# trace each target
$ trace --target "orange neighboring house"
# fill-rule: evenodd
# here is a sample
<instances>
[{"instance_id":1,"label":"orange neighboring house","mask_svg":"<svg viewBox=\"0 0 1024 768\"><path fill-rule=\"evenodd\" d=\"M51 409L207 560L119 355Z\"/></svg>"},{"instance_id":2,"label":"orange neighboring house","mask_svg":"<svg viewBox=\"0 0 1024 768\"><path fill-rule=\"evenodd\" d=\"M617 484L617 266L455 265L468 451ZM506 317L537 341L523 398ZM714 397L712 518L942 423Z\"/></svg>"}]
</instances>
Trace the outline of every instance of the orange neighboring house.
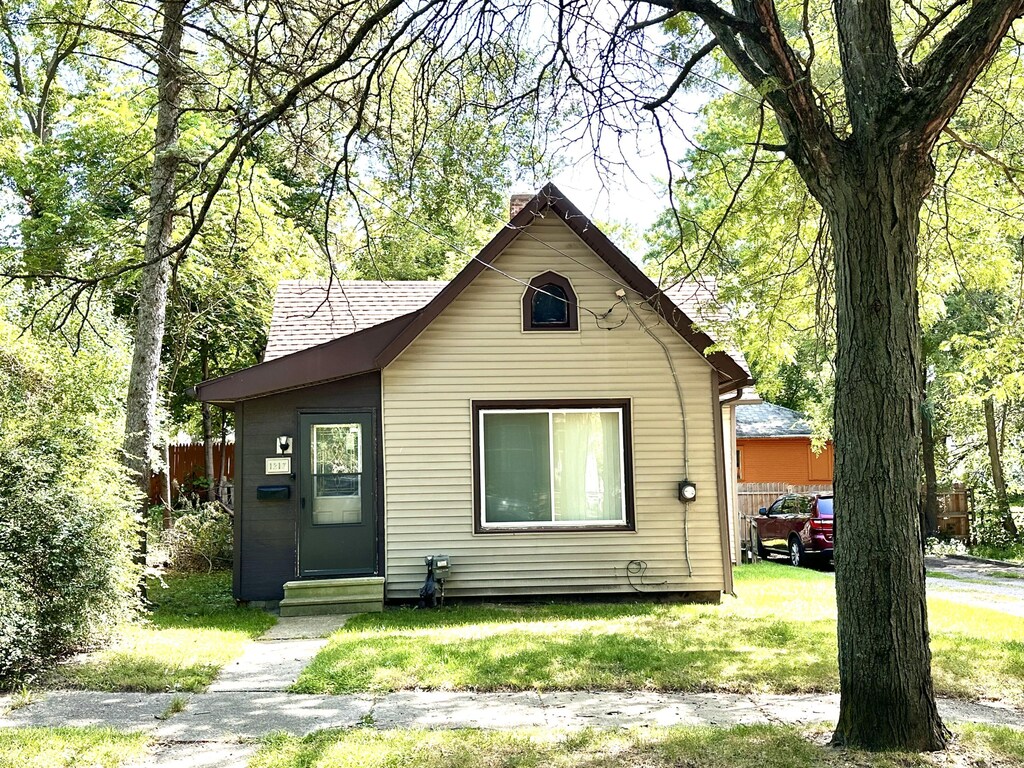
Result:
<instances>
[{"instance_id":1,"label":"orange neighboring house","mask_svg":"<svg viewBox=\"0 0 1024 768\"><path fill-rule=\"evenodd\" d=\"M829 440L822 451L815 453L811 445L812 428L802 414L781 406L765 402L758 404L735 407L738 483L784 483L794 485L829 484L833 482L833 445Z\"/></svg>"}]
</instances>

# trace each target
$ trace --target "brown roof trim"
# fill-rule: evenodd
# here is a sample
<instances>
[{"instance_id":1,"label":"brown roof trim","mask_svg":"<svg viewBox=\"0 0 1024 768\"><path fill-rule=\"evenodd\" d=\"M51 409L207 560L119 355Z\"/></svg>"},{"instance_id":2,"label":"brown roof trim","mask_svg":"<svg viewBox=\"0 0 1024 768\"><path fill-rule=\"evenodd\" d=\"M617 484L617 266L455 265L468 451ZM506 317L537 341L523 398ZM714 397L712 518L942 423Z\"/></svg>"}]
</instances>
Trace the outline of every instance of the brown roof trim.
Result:
<instances>
[{"instance_id":1,"label":"brown roof trim","mask_svg":"<svg viewBox=\"0 0 1024 768\"><path fill-rule=\"evenodd\" d=\"M715 343L709 336L694 329L692 320L684 313L619 249L554 185L550 183L543 187L448 285L381 352L376 359L377 367L382 368L390 363L485 269L491 264L533 219L549 210L558 215L580 239L608 264L625 283L650 302L683 339L701 354ZM719 375L721 394L753 383L746 371L724 352L714 352L706 358Z\"/></svg>"},{"instance_id":2,"label":"brown roof trim","mask_svg":"<svg viewBox=\"0 0 1024 768\"><path fill-rule=\"evenodd\" d=\"M715 343L709 336L694 329L692 320L673 303L653 282L550 182L543 187L463 269L423 309L376 326L200 384L196 388L198 400L226 404L380 369L392 362L537 217L551 210L630 287L650 302L683 339L702 355ZM724 352L715 352L705 357L718 374L720 394L753 384L746 371Z\"/></svg>"},{"instance_id":3,"label":"brown roof trim","mask_svg":"<svg viewBox=\"0 0 1024 768\"><path fill-rule=\"evenodd\" d=\"M196 388L196 399L222 405L347 377L375 370L374 359L378 352L411 322L418 313L411 313L392 320L289 355L278 358L199 384Z\"/></svg>"}]
</instances>

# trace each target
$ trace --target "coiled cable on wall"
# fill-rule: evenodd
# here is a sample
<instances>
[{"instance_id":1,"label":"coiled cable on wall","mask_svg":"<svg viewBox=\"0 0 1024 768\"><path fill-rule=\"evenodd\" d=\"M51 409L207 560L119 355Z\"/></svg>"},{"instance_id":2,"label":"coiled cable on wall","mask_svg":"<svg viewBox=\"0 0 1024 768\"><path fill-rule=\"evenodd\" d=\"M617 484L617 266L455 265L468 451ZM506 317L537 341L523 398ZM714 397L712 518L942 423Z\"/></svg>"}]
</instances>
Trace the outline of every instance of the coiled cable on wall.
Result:
<instances>
[{"instance_id":1,"label":"coiled cable on wall","mask_svg":"<svg viewBox=\"0 0 1024 768\"><path fill-rule=\"evenodd\" d=\"M633 576L638 576L641 587L652 587L661 586L669 582L665 580L658 582L645 582L645 578L648 567L647 562L642 560L632 560L627 563L626 570L627 579L631 587L637 592L643 593L645 591L637 587L633 580Z\"/></svg>"}]
</instances>

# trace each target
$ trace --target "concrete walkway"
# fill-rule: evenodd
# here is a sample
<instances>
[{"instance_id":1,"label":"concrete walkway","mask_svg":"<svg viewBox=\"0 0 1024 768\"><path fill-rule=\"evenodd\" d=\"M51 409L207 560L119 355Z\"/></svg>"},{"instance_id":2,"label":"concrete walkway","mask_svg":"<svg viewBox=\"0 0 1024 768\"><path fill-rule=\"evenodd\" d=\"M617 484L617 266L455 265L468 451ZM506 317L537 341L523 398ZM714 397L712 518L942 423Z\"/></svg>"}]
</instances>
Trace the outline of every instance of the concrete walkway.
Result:
<instances>
[{"instance_id":1,"label":"concrete walkway","mask_svg":"<svg viewBox=\"0 0 1024 768\"><path fill-rule=\"evenodd\" d=\"M207 690L211 693L232 692L264 692L285 691L296 681L300 673L326 644L328 636L346 623L349 615L280 618L276 625L249 646L237 660L225 666L218 677Z\"/></svg>"},{"instance_id":2,"label":"concrete walkway","mask_svg":"<svg viewBox=\"0 0 1024 768\"><path fill-rule=\"evenodd\" d=\"M342 625L347 617L318 617L306 619L284 619L227 667L206 693L189 695L183 711L171 715L169 709L183 694L147 694L58 691L43 693L24 704L12 696L0 697L0 728L32 726L104 726L149 734L156 745L144 762L131 768L244 768L257 749L256 740L275 731L301 736L325 728L374 727L380 729L440 728L482 728L486 729L616 727L644 726L832 723L838 718L838 695L750 695L721 693L567 692L482 693L433 691L410 691L379 695L361 694L335 696L286 694L285 690L326 642L326 636ZM976 722L1024 728L1024 713L998 703L972 703L946 699L939 702L940 712L948 722Z\"/></svg>"},{"instance_id":3,"label":"concrete walkway","mask_svg":"<svg viewBox=\"0 0 1024 768\"><path fill-rule=\"evenodd\" d=\"M361 694L333 696L229 691L191 695L184 711L160 720L174 696L170 694L107 694L79 691L46 693L36 701L0 717L0 727L37 726L105 726L148 733L161 742L226 742L255 739L279 731L301 736L320 729L370 726L382 729L434 728L483 728L487 729L611 727L670 725L732 725L762 723L814 723L835 721L838 715L838 695L768 695L764 694L617 692L555 692L481 693L433 691L407 691L376 696ZM941 699L939 704L943 717L952 722L975 722L1024 728L1024 713L1002 704Z\"/></svg>"}]
</instances>

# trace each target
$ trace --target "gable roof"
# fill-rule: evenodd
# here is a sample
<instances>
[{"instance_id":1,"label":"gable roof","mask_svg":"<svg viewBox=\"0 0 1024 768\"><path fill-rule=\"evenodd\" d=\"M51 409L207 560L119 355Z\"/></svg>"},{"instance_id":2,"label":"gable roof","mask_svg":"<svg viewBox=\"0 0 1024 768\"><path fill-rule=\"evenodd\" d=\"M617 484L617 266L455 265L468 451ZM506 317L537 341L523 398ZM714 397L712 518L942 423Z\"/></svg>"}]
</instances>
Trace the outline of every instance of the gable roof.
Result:
<instances>
[{"instance_id":1,"label":"gable roof","mask_svg":"<svg viewBox=\"0 0 1024 768\"><path fill-rule=\"evenodd\" d=\"M740 405L735 408L736 418L736 438L769 437L812 437L812 427L802 413L777 405L764 402L754 405Z\"/></svg>"},{"instance_id":2,"label":"gable roof","mask_svg":"<svg viewBox=\"0 0 1024 768\"><path fill-rule=\"evenodd\" d=\"M490 268L491 264L534 218L550 214L557 216L631 288L646 299L686 342L702 354L715 343L711 338L695 328L689 317L664 293L551 183L537 193L458 274L420 308L374 326L352 331L340 337L198 385L196 389L198 400L224 404L385 368L484 270ZM724 352L718 351L705 356L718 373L721 392L728 392L752 384L748 371ZM353 314L346 322L338 311L329 310L331 328L357 328L359 318ZM290 342L275 342L275 348L285 348ZM416 290L429 290L426 284L420 283Z\"/></svg>"},{"instance_id":3,"label":"gable roof","mask_svg":"<svg viewBox=\"0 0 1024 768\"><path fill-rule=\"evenodd\" d=\"M278 284L264 359L264 363L389 321L422 309L447 283L443 281L284 280Z\"/></svg>"}]
</instances>

